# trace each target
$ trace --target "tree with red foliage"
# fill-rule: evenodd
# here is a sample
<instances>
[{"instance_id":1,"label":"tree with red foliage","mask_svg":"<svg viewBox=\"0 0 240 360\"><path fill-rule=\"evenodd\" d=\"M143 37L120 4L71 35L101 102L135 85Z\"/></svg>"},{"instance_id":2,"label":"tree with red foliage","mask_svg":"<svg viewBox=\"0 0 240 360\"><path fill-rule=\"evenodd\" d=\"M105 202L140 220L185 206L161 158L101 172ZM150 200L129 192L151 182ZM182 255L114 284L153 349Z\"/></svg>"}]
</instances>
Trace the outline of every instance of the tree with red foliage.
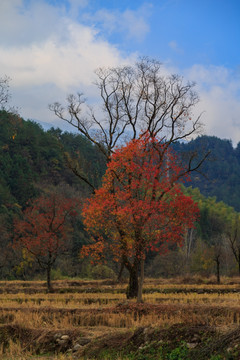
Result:
<instances>
[{"instance_id":1,"label":"tree with red foliage","mask_svg":"<svg viewBox=\"0 0 240 360\"><path fill-rule=\"evenodd\" d=\"M128 297L138 297L138 301L142 302L142 290L144 271L144 261L148 250L156 251L161 253L166 252L171 244L181 244L183 240L186 229L193 227L198 213L197 206L190 197L184 195L177 180L186 178L190 168L185 168L180 165L176 156L165 144L160 142L155 138L146 134L137 139L130 141L127 145L117 149L110 159L102 185L88 201L85 205L83 211L84 224L92 236L92 243L82 248L82 256L90 255L94 261L98 261L111 252L115 261L123 262L129 273ZM140 279L137 278L140 270Z\"/></svg>"},{"instance_id":2,"label":"tree with red foliage","mask_svg":"<svg viewBox=\"0 0 240 360\"><path fill-rule=\"evenodd\" d=\"M51 270L59 254L66 250L69 234L71 230L70 222L69 221L71 217L76 216L76 201L56 194L46 194L35 200L23 212L23 218L15 221L14 228L14 247L19 247L28 251L35 257L41 268L45 269L47 274L47 288L50 293L53 290L51 284Z\"/></svg>"}]
</instances>

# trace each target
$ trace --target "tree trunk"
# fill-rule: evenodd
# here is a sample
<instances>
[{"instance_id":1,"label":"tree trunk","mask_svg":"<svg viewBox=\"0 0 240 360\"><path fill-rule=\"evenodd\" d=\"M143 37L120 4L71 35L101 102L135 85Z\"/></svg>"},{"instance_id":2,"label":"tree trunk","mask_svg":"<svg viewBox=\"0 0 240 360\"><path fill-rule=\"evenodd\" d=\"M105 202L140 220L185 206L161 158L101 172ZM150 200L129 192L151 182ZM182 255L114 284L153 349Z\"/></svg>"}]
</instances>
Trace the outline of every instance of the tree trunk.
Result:
<instances>
[{"instance_id":1,"label":"tree trunk","mask_svg":"<svg viewBox=\"0 0 240 360\"><path fill-rule=\"evenodd\" d=\"M239 252L238 259L238 273L240 277L240 254Z\"/></svg>"},{"instance_id":2,"label":"tree trunk","mask_svg":"<svg viewBox=\"0 0 240 360\"><path fill-rule=\"evenodd\" d=\"M188 263L190 256L191 250L193 239L193 228L189 229L188 228L187 241L187 255L186 253L187 257L186 255L187 260L186 258L187 263Z\"/></svg>"},{"instance_id":3,"label":"tree trunk","mask_svg":"<svg viewBox=\"0 0 240 360\"><path fill-rule=\"evenodd\" d=\"M117 281L120 282L121 282L122 278L122 274L124 269L125 264L124 263L124 259L123 261L122 259L120 268Z\"/></svg>"},{"instance_id":4,"label":"tree trunk","mask_svg":"<svg viewBox=\"0 0 240 360\"><path fill-rule=\"evenodd\" d=\"M51 264L48 264L47 267L47 291L49 293L53 292L53 289L51 283Z\"/></svg>"},{"instance_id":5,"label":"tree trunk","mask_svg":"<svg viewBox=\"0 0 240 360\"><path fill-rule=\"evenodd\" d=\"M217 265L216 273L217 279L217 283L220 284L220 261L218 257L216 260L216 267Z\"/></svg>"},{"instance_id":6,"label":"tree trunk","mask_svg":"<svg viewBox=\"0 0 240 360\"><path fill-rule=\"evenodd\" d=\"M128 299L135 298L137 298L138 294L138 269L136 266L132 266L130 270L128 267L129 273L129 284L127 290L127 294L126 294Z\"/></svg>"},{"instance_id":7,"label":"tree trunk","mask_svg":"<svg viewBox=\"0 0 240 360\"><path fill-rule=\"evenodd\" d=\"M140 276L139 280L138 289L137 301L138 303L142 303L143 301L142 297L142 293L144 277L144 260L145 259L141 258L140 265Z\"/></svg>"}]
</instances>

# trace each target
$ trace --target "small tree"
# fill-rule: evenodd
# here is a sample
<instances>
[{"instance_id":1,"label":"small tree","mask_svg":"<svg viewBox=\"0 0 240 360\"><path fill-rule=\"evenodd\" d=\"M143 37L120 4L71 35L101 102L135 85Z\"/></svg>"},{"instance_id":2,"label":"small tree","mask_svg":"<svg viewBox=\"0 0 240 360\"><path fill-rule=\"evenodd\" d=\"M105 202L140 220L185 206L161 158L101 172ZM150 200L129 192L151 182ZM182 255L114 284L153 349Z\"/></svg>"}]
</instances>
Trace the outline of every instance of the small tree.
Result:
<instances>
[{"instance_id":1,"label":"small tree","mask_svg":"<svg viewBox=\"0 0 240 360\"><path fill-rule=\"evenodd\" d=\"M229 241L230 247L234 256L235 259L238 265L238 273L240 277L240 215L238 214L237 214L232 222L232 225L230 229L227 233L227 237Z\"/></svg>"},{"instance_id":2,"label":"small tree","mask_svg":"<svg viewBox=\"0 0 240 360\"><path fill-rule=\"evenodd\" d=\"M116 150L112 157L103 180L103 184L88 201L83 210L84 224L92 235L93 243L82 248L82 256L91 255L97 261L111 252L115 261L122 261L129 272L129 282L128 297L138 297L138 302L142 301L142 289L144 273L144 262L146 254L149 249L160 252L166 252L170 244L177 243L181 244L187 227L192 227L198 212L198 208L191 198L183 194L177 180L186 176L188 169L181 168L175 155L155 138L145 134L139 139L130 141L126 146ZM140 279L137 278L140 270Z\"/></svg>"},{"instance_id":3,"label":"small tree","mask_svg":"<svg viewBox=\"0 0 240 360\"><path fill-rule=\"evenodd\" d=\"M220 279L220 270L223 260L224 251L223 240L224 240L222 235L220 235L212 239L213 245L211 246L212 254L213 252L212 258L216 265L216 279L218 284L220 284L221 280Z\"/></svg>"},{"instance_id":4,"label":"small tree","mask_svg":"<svg viewBox=\"0 0 240 360\"><path fill-rule=\"evenodd\" d=\"M68 236L71 230L69 219L76 215L76 203L74 200L55 194L47 194L33 201L23 212L23 218L15 221L14 230L15 234L14 241L14 245L23 249L27 249L28 252L34 256L41 268L46 269L47 279L47 288L50 293L52 291L51 278L51 270L59 254L60 254L67 248Z\"/></svg>"}]
</instances>

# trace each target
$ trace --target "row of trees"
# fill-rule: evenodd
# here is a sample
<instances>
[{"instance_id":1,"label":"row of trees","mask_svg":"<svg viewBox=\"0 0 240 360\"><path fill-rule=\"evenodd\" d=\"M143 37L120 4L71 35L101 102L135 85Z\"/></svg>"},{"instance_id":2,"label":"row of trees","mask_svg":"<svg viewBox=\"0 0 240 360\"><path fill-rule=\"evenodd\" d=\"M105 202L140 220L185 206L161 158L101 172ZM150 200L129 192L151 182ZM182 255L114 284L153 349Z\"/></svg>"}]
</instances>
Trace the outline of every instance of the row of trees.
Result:
<instances>
[{"instance_id":1,"label":"row of trees","mask_svg":"<svg viewBox=\"0 0 240 360\"><path fill-rule=\"evenodd\" d=\"M230 207L222 203L217 203L214 198L204 198L197 189L185 188L175 181L181 176L186 176L186 171L178 166L177 157L169 153L165 165L160 160L162 147L156 139L144 136L137 140L134 140L116 151L108 165L106 173L103 178L103 184L85 204L82 212L84 225L91 236L90 244L83 246L81 250L81 257L91 256L94 262L111 259L125 266L129 273L129 280L128 297L137 297L141 302L145 259L155 252L161 254L160 261L164 259L163 255L169 252L177 254L177 263L186 273L190 273L190 267L195 271L199 272L204 269L206 275L214 261L216 265L217 282L220 282L220 267L225 263L227 246L231 250L239 267L240 257L240 250L239 215ZM81 211L81 203L68 197L63 198L61 191L59 195L50 193L43 196L27 207L23 213L23 217L15 222L15 246L19 245L33 255L41 267L47 271L47 278L48 290L51 291L50 272L58 256L69 248L69 236L73 228L70 220ZM199 238L204 239L199 249ZM197 225L194 230L194 223L197 219ZM139 282L138 279L139 269L141 269ZM168 267L172 262L168 259Z\"/></svg>"},{"instance_id":2,"label":"row of trees","mask_svg":"<svg viewBox=\"0 0 240 360\"><path fill-rule=\"evenodd\" d=\"M129 177L122 177L113 182L112 170L120 158L117 157L108 169L103 182L103 186L84 207L84 224L92 235L92 243L82 247L81 256L85 257L91 254L91 259L97 262L104 260L110 266L109 256L119 263L123 259L130 274L135 274L129 278L135 283L134 290L138 283L136 279L136 267L144 264L143 260L147 260L147 273L151 276L170 276L194 274L201 274L208 277L214 270L217 276L217 281L220 282L220 270L236 273L233 259L238 267L239 275L240 255L240 216L233 209L222 202L218 203L214 198L204 198L197 189L173 187L165 199L155 203L155 208L148 205L152 202L153 188L148 188L148 192L141 191L146 187L141 188L138 175L131 170L131 187L127 184ZM34 258L45 272L46 270L48 290L52 290L50 278L51 270L58 256L67 256L71 247L70 235L74 230L74 223L81 210L79 201L70 197L59 192L50 192L36 200L26 208L21 217L15 220L15 237L14 248L19 249L22 253L25 263L32 264ZM130 149L121 149L120 153L122 162L122 154ZM158 196L166 189L161 185ZM198 214L195 228L191 227ZM138 197L133 197L133 193L138 193ZM139 301L141 296L138 290ZM153 257L154 253L160 254ZM143 271L141 275L143 281ZM128 292L128 296L133 295ZM192 197L188 196L190 192Z\"/></svg>"}]
</instances>

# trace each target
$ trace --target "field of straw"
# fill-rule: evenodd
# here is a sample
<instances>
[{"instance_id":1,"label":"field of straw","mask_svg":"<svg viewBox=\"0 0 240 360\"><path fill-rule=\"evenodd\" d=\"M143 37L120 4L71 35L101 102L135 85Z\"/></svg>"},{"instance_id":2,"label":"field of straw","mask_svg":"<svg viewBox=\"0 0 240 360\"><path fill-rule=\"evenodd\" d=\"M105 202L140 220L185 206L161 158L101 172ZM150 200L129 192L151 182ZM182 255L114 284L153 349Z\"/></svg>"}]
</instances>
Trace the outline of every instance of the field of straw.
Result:
<instances>
[{"instance_id":1,"label":"field of straw","mask_svg":"<svg viewBox=\"0 0 240 360\"><path fill-rule=\"evenodd\" d=\"M138 360L149 359L171 360L178 359L240 359L240 284L238 279L232 280L225 279L223 285L215 285L211 283L195 281L184 283L179 280L153 280L149 279L145 281L144 292L144 303L136 304L135 300L127 301L125 294L127 284L121 284L108 280L103 281L63 280L53 282L54 293L48 294L44 282L38 281L29 282L13 281L0 281L0 359L9 360L42 359L46 360L63 359L134 359Z\"/></svg>"}]
</instances>

